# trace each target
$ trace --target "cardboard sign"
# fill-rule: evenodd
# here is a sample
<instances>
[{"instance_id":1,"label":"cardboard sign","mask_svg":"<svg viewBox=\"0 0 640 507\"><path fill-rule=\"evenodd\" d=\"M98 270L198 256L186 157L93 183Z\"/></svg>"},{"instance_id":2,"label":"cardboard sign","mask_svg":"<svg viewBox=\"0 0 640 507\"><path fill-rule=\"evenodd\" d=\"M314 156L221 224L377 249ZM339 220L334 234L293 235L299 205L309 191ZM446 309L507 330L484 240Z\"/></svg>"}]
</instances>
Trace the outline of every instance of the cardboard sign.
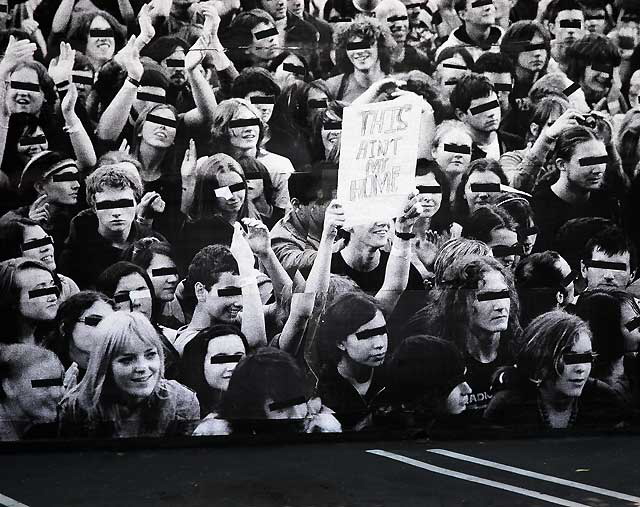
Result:
<instances>
[{"instance_id":1,"label":"cardboard sign","mask_svg":"<svg viewBox=\"0 0 640 507\"><path fill-rule=\"evenodd\" d=\"M344 108L339 165L337 199L343 204L348 221L360 222L394 218L399 215L405 203L407 194L415 189L415 170L420 129L421 109L413 97L401 97L394 100Z\"/></svg>"}]
</instances>

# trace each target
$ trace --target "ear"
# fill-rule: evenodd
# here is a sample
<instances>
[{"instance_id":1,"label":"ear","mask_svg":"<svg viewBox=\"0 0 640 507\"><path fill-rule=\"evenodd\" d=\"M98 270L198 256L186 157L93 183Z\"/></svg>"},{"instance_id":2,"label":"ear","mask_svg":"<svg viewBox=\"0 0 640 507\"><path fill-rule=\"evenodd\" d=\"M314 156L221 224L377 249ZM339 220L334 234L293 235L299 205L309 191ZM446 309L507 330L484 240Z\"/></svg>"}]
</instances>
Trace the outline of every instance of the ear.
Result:
<instances>
[{"instance_id":1,"label":"ear","mask_svg":"<svg viewBox=\"0 0 640 507\"><path fill-rule=\"evenodd\" d=\"M339 350L344 351L346 350L346 345L344 341L341 341L337 343L336 346Z\"/></svg>"},{"instance_id":2,"label":"ear","mask_svg":"<svg viewBox=\"0 0 640 507\"><path fill-rule=\"evenodd\" d=\"M587 269L588 269L585 265L583 260L580 261L580 266L581 274L582 278L586 280L587 276Z\"/></svg>"},{"instance_id":3,"label":"ear","mask_svg":"<svg viewBox=\"0 0 640 507\"><path fill-rule=\"evenodd\" d=\"M558 170L562 173L562 172L566 172L566 162L564 159L558 158L555 161L556 166Z\"/></svg>"},{"instance_id":4,"label":"ear","mask_svg":"<svg viewBox=\"0 0 640 507\"><path fill-rule=\"evenodd\" d=\"M556 296L557 303L559 307L562 307L564 303L565 299L565 295L561 292L563 291L557 291Z\"/></svg>"},{"instance_id":5,"label":"ear","mask_svg":"<svg viewBox=\"0 0 640 507\"><path fill-rule=\"evenodd\" d=\"M41 195L45 193L44 188L44 182L40 180L40 181L35 182L33 186L36 191L39 195Z\"/></svg>"},{"instance_id":6,"label":"ear","mask_svg":"<svg viewBox=\"0 0 640 507\"><path fill-rule=\"evenodd\" d=\"M463 10L457 11L458 16L462 21L466 21L467 11L466 9L461 9Z\"/></svg>"},{"instance_id":7,"label":"ear","mask_svg":"<svg viewBox=\"0 0 640 507\"><path fill-rule=\"evenodd\" d=\"M208 292L204 286L201 282L196 282L194 285L194 292L198 303L203 303L207 300Z\"/></svg>"},{"instance_id":8,"label":"ear","mask_svg":"<svg viewBox=\"0 0 640 507\"><path fill-rule=\"evenodd\" d=\"M469 114L460 110L459 108L456 108L454 112L455 117L460 121L464 123L465 123L468 118Z\"/></svg>"},{"instance_id":9,"label":"ear","mask_svg":"<svg viewBox=\"0 0 640 507\"><path fill-rule=\"evenodd\" d=\"M297 208L299 208L301 205L300 201L296 198L294 197L290 199L291 204L294 209Z\"/></svg>"}]
</instances>

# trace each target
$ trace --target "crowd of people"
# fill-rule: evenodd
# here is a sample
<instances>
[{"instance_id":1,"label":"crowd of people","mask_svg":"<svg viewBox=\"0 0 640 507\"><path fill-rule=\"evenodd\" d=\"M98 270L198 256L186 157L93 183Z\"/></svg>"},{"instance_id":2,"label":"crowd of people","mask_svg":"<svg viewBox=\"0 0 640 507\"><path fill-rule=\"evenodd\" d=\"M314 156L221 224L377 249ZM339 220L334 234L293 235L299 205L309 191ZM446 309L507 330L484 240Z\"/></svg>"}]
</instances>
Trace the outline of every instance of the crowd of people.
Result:
<instances>
[{"instance_id":1,"label":"crowd of people","mask_svg":"<svg viewBox=\"0 0 640 507\"><path fill-rule=\"evenodd\" d=\"M640 210L640 4L633 0L152 0L0 0L0 440L330 432L491 428L617 428L636 424L640 413L640 282L636 276L640 231L634 224ZM337 196L343 117L349 107L409 99L421 110L414 187L394 219L355 220Z\"/></svg>"}]
</instances>

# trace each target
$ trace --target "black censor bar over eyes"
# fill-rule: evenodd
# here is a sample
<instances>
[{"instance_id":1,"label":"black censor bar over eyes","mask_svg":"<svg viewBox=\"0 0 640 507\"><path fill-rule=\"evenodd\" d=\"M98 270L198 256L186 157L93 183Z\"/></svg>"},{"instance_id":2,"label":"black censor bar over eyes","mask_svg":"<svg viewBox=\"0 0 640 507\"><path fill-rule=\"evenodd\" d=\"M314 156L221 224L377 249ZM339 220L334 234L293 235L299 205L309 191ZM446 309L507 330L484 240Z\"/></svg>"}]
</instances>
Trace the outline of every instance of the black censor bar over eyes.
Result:
<instances>
[{"instance_id":1,"label":"black censor bar over eyes","mask_svg":"<svg viewBox=\"0 0 640 507\"><path fill-rule=\"evenodd\" d=\"M496 83L495 82L494 87L496 91L511 92L512 90L512 85L507 83Z\"/></svg>"},{"instance_id":2,"label":"black censor bar over eyes","mask_svg":"<svg viewBox=\"0 0 640 507\"><path fill-rule=\"evenodd\" d=\"M227 288L223 288L217 289L217 293L218 297L225 297L242 295L242 288L240 287L225 287Z\"/></svg>"},{"instance_id":3,"label":"black censor bar over eyes","mask_svg":"<svg viewBox=\"0 0 640 507\"><path fill-rule=\"evenodd\" d=\"M469 186L472 192L501 192L501 185L497 183L473 183Z\"/></svg>"},{"instance_id":4,"label":"black censor bar over eyes","mask_svg":"<svg viewBox=\"0 0 640 507\"><path fill-rule=\"evenodd\" d=\"M604 64L591 64L591 69L595 71L605 73L611 76L613 73L613 67L612 65Z\"/></svg>"},{"instance_id":5,"label":"black censor bar over eyes","mask_svg":"<svg viewBox=\"0 0 640 507\"><path fill-rule=\"evenodd\" d=\"M23 82L19 81L11 81L11 87L12 89L29 91L38 92L40 91L40 85L36 83Z\"/></svg>"},{"instance_id":6,"label":"black censor bar over eyes","mask_svg":"<svg viewBox=\"0 0 640 507\"><path fill-rule=\"evenodd\" d=\"M640 316L638 316L633 319L625 324L625 328L630 332L640 327Z\"/></svg>"},{"instance_id":7,"label":"black censor bar over eyes","mask_svg":"<svg viewBox=\"0 0 640 507\"><path fill-rule=\"evenodd\" d=\"M497 300L504 299L510 299L509 290L505 290L503 291L489 291L477 294L477 300L480 302Z\"/></svg>"},{"instance_id":8,"label":"black censor bar over eyes","mask_svg":"<svg viewBox=\"0 0 640 507\"><path fill-rule=\"evenodd\" d=\"M59 174L52 175L52 182L71 182L80 181L80 177L79 172L76 171L72 172L67 172Z\"/></svg>"},{"instance_id":9,"label":"black censor bar over eyes","mask_svg":"<svg viewBox=\"0 0 640 507\"><path fill-rule=\"evenodd\" d=\"M359 42L351 42L347 44L347 50L351 51L356 50L371 49L371 42L361 41Z\"/></svg>"},{"instance_id":10,"label":"black censor bar over eyes","mask_svg":"<svg viewBox=\"0 0 640 507\"><path fill-rule=\"evenodd\" d=\"M608 164L608 156L602 155L604 156L585 157L579 159L579 166L590 166L604 164Z\"/></svg>"},{"instance_id":11,"label":"black censor bar over eyes","mask_svg":"<svg viewBox=\"0 0 640 507\"><path fill-rule=\"evenodd\" d=\"M283 63L283 70L289 72L293 73L297 75L304 75L306 71L306 69L302 66L297 65L289 63Z\"/></svg>"},{"instance_id":12,"label":"black censor bar over eyes","mask_svg":"<svg viewBox=\"0 0 640 507\"><path fill-rule=\"evenodd\" d=\"M114 302L119 303L128 302L130 301L129 292L125 292L115 295L113 298Z\"/></svg>"},{"instance_id":13,"label":"black censor bar over eyes","mask_svg":"<svg viewBox=\"0 0 640 507\"><path fill-rule=\"evenodd\" d=\"M104 320L102 316L95 315L93 316L88 316L84 318L84 323L89 326L92 327L97 327L102 320Z\"/></svg>"},{"instance_id":14,"label":"black censor bar over eyes","mask_svg":"<svg viewBox=\"0 0 640 507\"><path fill-rule=\"evenodd\" d=\"M30 290L28 293L30 299L51 295L59 296L59 289L54 286L41 289Z\"/></svg>"},{"instance_id":15,"label":"black censor bar over eyes","mask_svg":"<svg viewBox=\"0 0 640 507\"><path fill-rule=\"evenodd\" d=\"M272 96L255 96L250 98L250 102L253 104L275 104L275 96L271 95Z\"/></svg>"},{"instance_id":16,"label":"black censor bar over eyes","mask_svg":"<svg viewBox=\"0 0 640 507\"><path fill-rule=\"evenodd\" d=\"M540 43L534 44L529 43L524 46L523 51L524 52L539 50L545 50L547 49L545 44L544 43Z\"/></svg>"},{"instance_id":17,"label":"black censor bar over eyes","mask_svg":"<svg viewBox=\"0 0 640 507\"><path fill-rule=\"evenodd\" d=\"M467 70L467 67L463 65L459 64L453 64L445 63L441 66L443 66L443 68L448 68L462 70Z\"/></svg>"},{"instance_id":18,"label":"black censor bar over eyes","mask_svg":"<svg viewBox=\"0 0 640 507\"><path fill-rule=\"evenodd\" d=\"M577 278L578 274L579 273L575 270L571 270L571 272L566 276L562 279L561 283L563 287L567 287Z\"/></svg>"},{"instance_id":19,"label":"black censor bar over eyes","mask_svg":"<svg viewBox=\"0 0 640 507\"><path fill-rule=\"evenodd\" d=\"M563 361L566 365L583 364L591 364L594 358L592 353L565 353L562 355Z\"/></svg>"},{"instance_id":20,"label":"black censor bar over eyes","mask_svg":"<svg viewBox=\"0 0 640 507\"><path fill-rule=\"evenodd\" d=\"M63 380L62 376L57 378L33 379L31 381L31 388L41 388L59 386L63 386Z\"/></svg>"},{"instance_id":21,"label":"black censor bar over eyes","mask_svg":"<svg viewBox=\"0 0 640 507\"><path fill-rule=\"evenodd\" d=\"M237 363L243 358L243 354L240 353L236 354L218 354L210 358L210 364L220 364Z\"/></svg>"},{"instance_id":22,"label":"black censor bar over eyes","mask_svg":"<svg viewBox=\"0 0 640 507\"><path fill-rule=\"evenodd\" d=\"M45 135L41 135L32 137L25 138L20 140L19 144L22 146L28 146L40 144L43 144L47 142L47 139Z\"/></svg>"},{"instance_id":23,"label":"black censor bar over eyes","mask_svg":"<svg viewBox=\"0 0 640 507\"><path fill-rule=\"evenodd\" d=\"M472 8L483 7L489 5L493 5L493 0L475 0L471 5Z\"/></svg>"},{"instance_id":24,"label":"black censor bar over eyes","mask_svg":"<svg viewBox=\"0 0 640 507\"><path fill-rule=\"evenodd\" d=\"M241 119L233 120L229 121L229 127L232 128L240 128L254 126L260 126L260 121L256 118L252 119Z\"/></svg>"},{"instance_id":25,"label":"black censor bar over eyes","mask_svg":"<svg viewBox=\"0 0 640 507\"><path fill-rule=\"evenodd\" d=\"M89 35L90 37L99 38L109 38L109 37L113 38L115 35L113 30L109 28L110 29L90 29L89 31Z\"/></svg>"},{"instance_id":26,"label":"black censor bar over eyes","mask_svg":"<svg viewBox=\"0 0 640 507\"><path fill-rule=\"evenodd\" d=\"M250 180L262 180L264 179L262 174L259 172L251 172L249 173L245 173L245 180L249 181Z\"/></svg>"},{"instance_id":27,"label":"black censor bar over eyes","mask_svg":"<svg viewBox=\"0 0 640 507\"><path fill-rule=\"evenodd\" d=\"M529 236L534 235L539 233L539 229L536 225L529 227L521 227L517 229L517 232L521 234L523 236Z\"/></svg>"},{"instance_id":28,"label":"black censor bar over eyes","mask_svg":"<svg viewBox=\"0 0 640 507\"><path fill-rule=\"evenodd\" d=\"M178 275L178 271L176 267L163 267L165 268L160 268L152 269L152 277L167 276L174 275Z\"/></svg>"},{"instance_id":29,"label":"black censor bar over eyes","mask_svg":"<svg viewBox=\"0 0 640 507\"><path fill-rule=\"evenodd\" d=\"M53 245L53 241L50 236L46 236L46 237L22 243L21 248L23 252L30 250L39 248L43 246L49 245Z\"/></svg>"},{"instance_id":30,"label":"black censor bar over eyes","mask_svg":"<svg viewBox=\"0 0 640 507\"><path fill-rule=\"evenodd\" d=\"M316 109L322 109L327 107L327 100L325 99L310 99L308 102L308 107Z\"/></svg>"},{"instance_id":31,"label":"black censor bar over eyes","mask_svg":"<svg viewBox=\"0 0 640 507\"><path fill-rule=\"evenodd\" d=\"M176 129L178 123L176 119L166 118L152 114L147 114L146 121L172 128Z\"/></svg>"},{"instance_id":32,"label":"black censor bar over eyes","mask_svg":"<svg viewBox=\"0 0 640 507\"><path fill-rule=\"evenodd\" d=\"M498 101L494 100L475 107L469 109L469 112L473 115L475 115L480 114L489 110L495 109L500 107Z\"/></svg>"},{"instance_id":33,"label":"black censor bar over eyes","mask_svg":"<svg viewBox=\"0 0 640 507\"><path fill-rule=\"evenodd\" d=\"M494 257L504 257L514 255L522 255L522 245L516 244L511 246L501 245L497 245L492 247L492 253Z\"/></svg>"},{"instance_id":34,"label":"black censor bar over eyes","mask_svg":"<svg viewBox=\"0 0 640 507\"><path fill-rule=\"evenodd\" d=\"M445 143L444 146L444 150L445 152L461 154L471 154L471 147L466 145L451 144Z\"/></svg>"},{"instance_id":35,"label":"black censor bar over eyes","mask_svg":"<svg viewBox=\"0 0 640 507\"><path fill-rule=\"evenodd\" d=\"M401 15L397 16L392 16L387 18L387 22L405 21L409 19L408 18L406 15Z\"/></svg>"},{"instance_id":36,"label":"black censor bar over eyes","mask_svg":"<svg viewBox=\"0 0 640 507\"><path fill-rule=\"evenodd\" d=\"M166 102L166 97L159 95L143 92L138 92L136 96L137 99L142 101L153 102L163 104L167 103Z\"/></svg>"},{"instance_id":37,"label":"black censor bar over eyes","mask_svg":"<svg viewBox=\"0 0 640 507\"><path fill-rule=\"evenodd\" d=\"M302 404L307 402L306 397L300 396L295 398L288 400L278 402L274 402L269 405L269 410L272 411L280 410Z\"/></svg>"},{"instance_id":38,"label":"black censor bar over eyes","mask_svg":"<svg viewBox=\"0 0 640 507\"><path fill-rule=\"evenodd\" d=\"M238 191L246 189L244 183L237 183L224 187L220 187L216 190L227 188L231 193Z\"/></svg>"},{"instance_id":39,"label":"black censor bar over eyes","mask_svg":"<svg viewBox=\"0 0 640 507\"><path fill-rule=\"evenodd\" d=\"M604 20L606 19L604 14L594 14L590 15L585 15L585 20Z\"/></svg>"},{"instance_id":40,"label":"black censor bar over eyes","mask_svg":"<svg viewBox=\"0 0 640 507\"><path fill-rule=\"evenodd\" d=\"M585 267L590 267L595 268L612 270L625 271L627 270L627 264L620 262L614 262L591 260L584 260Z\"/></svg>"},{"instance_id":41,"label":"black censor bar over eyes","mask_svg":"<svg viewBox=\"0 0 640 507\"><path fill-rule=\"evenodd\" d=\"M126 208L134 207L134 201L131 199L121 199L117 200L107 200L96 202L96 209L99 210L113 209Z\"/></svg>"},{"instance_id":42,"label":"black censor bar over eyes","mask_svg":"<svg viewBox=\"0 0 640 507\"><path fill-rule=\"evenodd\" d=\"M372 337L387 334L387 330L386 326L381 326L379 327L370 329L355 333L358 340L368 339Z\"/></svg>"},{"instance_id":43,"label":"black censor bar over eyes","mask_svg":"<svg viewBox=\"0 0 640 507\"><path fill-rule=\"evenodd\" d=\"M567 97L568 97L580 89L580 85L577 83L573 83L565 89L563 90L563 94Z\"/></svg>"},{"instance_id":44,"label":"black censor bar over eyes","mask_svg":"<svg viewBox=\"0 0 640 507\"><path fill-rule=\"evenodd\" d=\"M582 25L582 24L581 20L577 19L564 19L566 20L561 20L559 24L560 28L572 28L581 29Z\"/></svg>"},{"instance_id":45,"label":"black censor bar over eyes","mask_svg":"<svg viewBox=\"0 0 640 507\"><path fill-rule=\"evenodd\" d=\"M341 130L342 128L342 122L340 121L328 121L323 124L323 129L326 130Z\"/></svg>"},{"instance_id":46,"label":"black censor bar over eyes","mask_svg":"<svg viewBox=\"0 0 640 507\"><path fill-rule=\"evenodd\" d=\"M353 20L352 18L346 17L342 17L334 16L329 19L329 23L341 23L352 22Z\"/></svg>"},{"instance_id":47,"label":"black censor bar over eyes","mask_svg":"<svg viewBox=\"0 0 640 507\"><path fill-rule=\"evenodd\" d=\"M416 186L417 189L420 194L440 194L442 193L442 189L440 185L420 185Z\"/></svg>"},{"instance_id":48,"label":"black censor bar over eyes","mask_svg":"<svg viewBox=\"0 0 640 507\"><path fill-rule=\"evenodd\" d=\"M255 33L254 35L256 39L257 40L261 40L270 37L279 35L278 34L278 32L276 28L270 28L272 29L263 30Z\"/></svg>"},{"instance_id":49,"label":"black censor bar over eyes","mask_svg":"<svg viewBox=\"0 0 640 507\"><path fill-rule=\"evenodd\" d=\"M445 86L452 86L457 84L457 80L448 80L444 82Z\"/></svg>"},{"instance_id":50,"label":"black censor bar over eyes","mask_svg":"<svg viewBox=\"0 0 640 507\"><path fill-rule=\"evenodd\" d=\"M94 83L93 78L92 78L88 76L76 74L72 74L72 82L76 84L80 84L92 86Z\"/></svg>"},{"instance_id":51,"label":"black censor bar over eyes","mask_svg":"<svg viewBox=\"0 0 640 507\"><path fill-rule=\"evenodd\" d=\"M184 68L184 59L166 59L165 62L167 67L174 68Z\"/></svg>"}]
</instances>

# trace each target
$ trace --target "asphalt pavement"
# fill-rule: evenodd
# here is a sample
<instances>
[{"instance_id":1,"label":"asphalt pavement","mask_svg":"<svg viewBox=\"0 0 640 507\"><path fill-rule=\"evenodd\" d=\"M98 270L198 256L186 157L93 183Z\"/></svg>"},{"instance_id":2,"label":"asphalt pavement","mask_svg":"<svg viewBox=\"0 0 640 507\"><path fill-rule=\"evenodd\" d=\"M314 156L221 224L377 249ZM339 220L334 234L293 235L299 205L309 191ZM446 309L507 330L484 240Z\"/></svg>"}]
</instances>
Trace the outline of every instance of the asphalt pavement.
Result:
<instances>
[{"instance_id":1,"label":"asphalt pavement","mask_svg":"<svg viewBox=\"0 0 640 507\"><path fill-rule=\"evenodd\" d=\"M91 450L13 451L0 454L0 505L15 507L102 507L227 506L258 507L391 507L490 506L503 507L564 505L569 507L640 506L640 437L630 435L517 440L467 441L393 441L325 443L277 445L232 445L188 448L113 450Z\"/></svg>"}]
</instances>

